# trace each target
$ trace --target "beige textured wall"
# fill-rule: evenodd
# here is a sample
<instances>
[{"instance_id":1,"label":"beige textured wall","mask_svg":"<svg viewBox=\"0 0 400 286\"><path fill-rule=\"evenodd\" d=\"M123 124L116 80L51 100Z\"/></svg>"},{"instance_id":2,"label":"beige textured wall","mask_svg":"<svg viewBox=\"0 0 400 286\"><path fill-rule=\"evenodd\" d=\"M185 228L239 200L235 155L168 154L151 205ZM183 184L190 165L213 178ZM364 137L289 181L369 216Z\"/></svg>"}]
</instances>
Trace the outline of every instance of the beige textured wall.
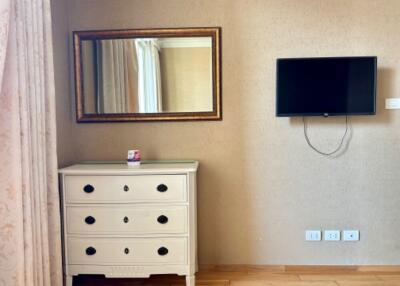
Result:
<instances>
[{"instance_id":1,"label":"beige textured wall","mask_svg":"<svg viewBox=\"0 0 400 286\"><path fill-rule=\"evenodd\" d=\"M160 60L162 83L163 107L163 111L176 112L212 111L213 107L212 94L212 72L211 67L212 63L211 48L161 48Z\"/></svg>"},{"instance_id":2,"label":"beige textured wall","mask_svg":"<svg viewBox=\"0 0 400 286\"><path fill-rule=\"evenodd\" d=\"M72 93L70 89L72 79L69 78L70 74L69 51L69 34L68 1L62 0L51 0L52 20L53 47L55 75L56 104L58 152L58 160L60 165L68 164L74 160L75 146L72 141L71 143L74 125L74 105Z\"/></svg>"},{"instance_id":3,"label":"beige textured wall","mask_svg":"<svg viewBox=\"0 0 400 286\"><path fill-rule=\"evenodd\" d=\"M60 165L90 159L123 159L128 148L142 149L144 159L192 158L200 161L198 191L199 203L199 257L201 263L279 264L400 264L400 130L400 111L387 111L383 109L385 97L399 96L400 92L400 1L396 0L269 0L112 0L64 0L70 3L70 30L130 28L207 26L221 26L223 30L223 122L130 123L126 124L76 124L70 114L74 108L69 104L74 93L65 86L68 76L65 69L66 49L57 50L57 88ZM275 62L277 57L336 56L343 55L375 55L379 56L378 112L376 116L352 118L351 140L345 153L335 158L324 158L309 149L304 140L301 119L275 118ZM310 136L317 146L329 151L337 144L343 131L342 119L328 119L311 120ZM304 229L361 229L361 241L357 243L332 242L306 243L304 239ZM65 131L72 124L72 133Z\"/></svg>"}]
</instances>

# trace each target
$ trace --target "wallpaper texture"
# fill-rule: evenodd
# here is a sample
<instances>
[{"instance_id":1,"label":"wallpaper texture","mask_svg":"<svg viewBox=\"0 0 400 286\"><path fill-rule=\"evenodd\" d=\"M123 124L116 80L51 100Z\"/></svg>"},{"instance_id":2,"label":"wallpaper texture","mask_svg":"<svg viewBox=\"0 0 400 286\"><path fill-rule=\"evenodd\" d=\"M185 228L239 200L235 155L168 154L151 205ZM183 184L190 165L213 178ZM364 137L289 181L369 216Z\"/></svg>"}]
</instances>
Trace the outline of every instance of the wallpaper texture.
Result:
<instances>
[{"instance_id":1,"label":"wallpaper texture","mask_svg":"<svg viewBox=\"0 0 400 286\"><path fill-rule=\"evenodd\" d=\"M394 0L246 0L144 0L70 0L68 4L69 18L65 20L64 9L57 12L60 16L53 25L64 34L56 35L57 87L57 122L62 128L58 134L58 151L61 166L84 160L123 160L128 149L140 149L144 159L196 159L200 161L198 186L199 260L203 264L400 264L400 197L399 193L400 177L400 112L384 110L384 98L399 96L400 92L400 20L400 1ZM72 74L70 33L75 30L167 27L201 27L205 26L222 26L223 122L183 122L107 124L76 124L74 118L74 99L73 84L69 79ZM344 152L337 157L325 158L311 150L305 142L301 118L275 118L275 104L276 58L284 57L350 56L377 55L379 64L378 81L377 115L352 117L350 134ZM344 131L344 118L311 118L309 122L309 135L312 142L320 149L328 151L336 147ZM334 242L305 242L305 229L360 229L361 241L356 243ZM69 63L70 71L64 66Z\"/></svg>"}]
</instances>

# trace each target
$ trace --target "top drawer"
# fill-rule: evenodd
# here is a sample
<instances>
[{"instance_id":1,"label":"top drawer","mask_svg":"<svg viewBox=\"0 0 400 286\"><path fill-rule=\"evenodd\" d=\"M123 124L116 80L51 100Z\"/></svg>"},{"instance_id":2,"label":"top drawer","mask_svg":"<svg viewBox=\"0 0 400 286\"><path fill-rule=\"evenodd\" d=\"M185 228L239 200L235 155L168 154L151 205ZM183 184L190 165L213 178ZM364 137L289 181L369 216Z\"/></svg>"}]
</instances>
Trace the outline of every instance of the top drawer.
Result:
<instances>
[{"instance_id":1,"label":"top drawer","mask_svg":"<svg viewBox=\"0 0 400 286\"><path fill-rule=\"evenodd\" d=\"M122 203L145 202L181 202L186 201L187 196L186 191L186 175L146 175L124 176L113 176L65 176L65 197L67 203Z\"/></svg>"}]
</instances>

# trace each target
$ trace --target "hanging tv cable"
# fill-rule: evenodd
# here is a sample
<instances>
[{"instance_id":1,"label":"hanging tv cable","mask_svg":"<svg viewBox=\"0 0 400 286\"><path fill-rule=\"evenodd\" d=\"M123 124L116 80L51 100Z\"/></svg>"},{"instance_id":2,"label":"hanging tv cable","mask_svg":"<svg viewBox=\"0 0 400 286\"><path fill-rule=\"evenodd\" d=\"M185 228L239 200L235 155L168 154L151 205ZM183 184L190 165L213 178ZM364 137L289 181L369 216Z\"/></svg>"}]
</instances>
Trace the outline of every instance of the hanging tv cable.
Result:
<instances>
[{"instance_id":1,"label":"hanging tv cable","mask_svg":"<svg viewBox=\"0 0 400 286\"><path fill-rule=\"evenodd\" d=\"M337 148L330 152L324 152L316 148L311 142L308 136L308 125L305 117L303 117L304 130L304 134L306 141L310 148L311 148L318 153L325 156L329 156L333 155L337 153L342 149L346 136L348 132L348 123L349 119L347 115L345 121L345 130L344 134L341 139L340 143Z\"/></svg>"}]
</instances>

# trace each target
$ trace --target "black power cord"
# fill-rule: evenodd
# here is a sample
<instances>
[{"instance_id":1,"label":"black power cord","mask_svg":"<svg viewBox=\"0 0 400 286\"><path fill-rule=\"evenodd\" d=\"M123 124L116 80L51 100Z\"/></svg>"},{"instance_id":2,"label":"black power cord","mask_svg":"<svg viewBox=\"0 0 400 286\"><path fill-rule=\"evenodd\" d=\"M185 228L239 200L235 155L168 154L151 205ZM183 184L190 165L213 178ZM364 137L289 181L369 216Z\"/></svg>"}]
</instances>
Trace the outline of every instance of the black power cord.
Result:
<instances>
[{"instance_id":1,"label":"black power cord","mask_svg":"<svg viewBox=\"0 0 400 286\"><path fill-rule=\"evenodd\" d=\"M303 118L304 130L304 134L306 141L310 148L311 148L318 153L322 155L327 156L333 155L340 151L343 145L345 139L348 132L348 116L346 116L346 128L343 136L339 145L336 149L331 152L326 152L328 153L319 150L315 147L313 146L308 137L307 129L308 129L307 121L306 120L304 116Z\"/></svg>"}]
</instances>

